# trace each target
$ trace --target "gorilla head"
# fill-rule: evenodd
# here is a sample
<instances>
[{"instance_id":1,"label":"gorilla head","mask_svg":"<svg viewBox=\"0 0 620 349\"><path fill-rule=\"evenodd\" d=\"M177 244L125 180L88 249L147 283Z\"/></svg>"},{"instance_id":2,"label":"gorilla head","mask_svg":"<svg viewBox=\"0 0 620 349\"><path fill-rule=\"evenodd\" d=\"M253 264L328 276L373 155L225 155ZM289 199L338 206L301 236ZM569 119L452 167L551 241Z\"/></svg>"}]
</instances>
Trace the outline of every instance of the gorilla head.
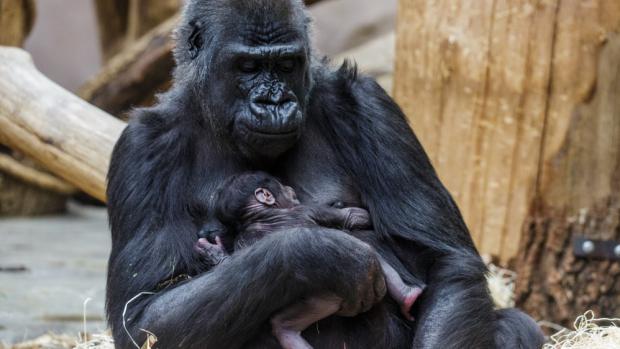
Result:
<instances>
[{"instance_id":1,"label":"gorilla head","mask_svg":"<svg viewBox=\"0 0 620 349\"><path fill-rule=\"evenodd\" d=\"M199 112L223 138L231 140L247 158L275 158L293 146L301 134L305 118L305 112L311 81L309 66L311 55L307 31L308 21L301 1L279 0L200 0L189 2L184 11L183 21L177 32L177 45L175 52L178 67L175 73L177 81L182 81L199 107Z\"/></svg>"}]
</instances>

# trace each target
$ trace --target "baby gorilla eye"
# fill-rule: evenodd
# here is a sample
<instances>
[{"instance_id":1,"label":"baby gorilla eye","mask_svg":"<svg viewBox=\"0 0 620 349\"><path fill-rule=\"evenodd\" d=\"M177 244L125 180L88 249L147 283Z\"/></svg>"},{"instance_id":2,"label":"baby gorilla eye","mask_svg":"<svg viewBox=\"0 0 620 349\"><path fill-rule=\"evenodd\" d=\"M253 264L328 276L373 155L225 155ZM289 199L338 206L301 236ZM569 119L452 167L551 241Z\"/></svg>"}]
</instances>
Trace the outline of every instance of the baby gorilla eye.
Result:
<instances>
[{"instance_id":1,"label":"baby gorilla eye","mask_svg":"<svg viewBox=\"0 0 620 349\"><path fill-rule=\"evenodd\" d=\"M285 59L278 61L277 65L277 69L282 72L287 73L293 72L295 70L296 66L296 60L292 58L288 58L290 59Z\"/></svg>"},{"instance_id":2,"label":"baby gorilla eye","mask_svg":"<svg viewBox=\"0 0 620 349\"><path fill-rule=\"evenodd\" d=\"M260 66L260 62L258 60L254 59L243 59L238 62L238 66L239 70L245 73L255 73L259 70Z\"/></svg>"}]
</instances>

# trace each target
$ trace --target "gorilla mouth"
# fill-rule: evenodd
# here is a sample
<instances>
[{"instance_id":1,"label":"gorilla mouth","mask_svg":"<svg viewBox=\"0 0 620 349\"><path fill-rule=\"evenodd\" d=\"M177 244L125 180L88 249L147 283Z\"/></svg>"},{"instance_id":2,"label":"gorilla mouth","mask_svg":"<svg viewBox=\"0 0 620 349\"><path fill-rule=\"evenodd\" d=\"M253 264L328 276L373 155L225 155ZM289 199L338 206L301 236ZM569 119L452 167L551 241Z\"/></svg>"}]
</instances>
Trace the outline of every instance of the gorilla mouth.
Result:
<instances>
[{"instance_id":1,"label":"gorilla mouth","mask_svg":"<svg viewBox=\"0 0 620 349\"><path fill-rule=\"evenodd\" d=\"M280 131L262 130L252 129L248 129L248 131L254 134L262 137L273 138L281 138L293 136L297 134L298 130L297 129Z\"/></svg>"},{"instance_id":2,"label":"gorilla mouth","mask_svg":"<svg viewBox=\"0 0 620 349\"><path fill-rule=\"evenodd\" d=\"M263 138L285 138L292 137L297 135L299 131L299 127L273 128L269 128L267 127L263 128L253 127L244 123L243 127L247 133L251 134L256 137Z\"/></svg>"}]
</instances>

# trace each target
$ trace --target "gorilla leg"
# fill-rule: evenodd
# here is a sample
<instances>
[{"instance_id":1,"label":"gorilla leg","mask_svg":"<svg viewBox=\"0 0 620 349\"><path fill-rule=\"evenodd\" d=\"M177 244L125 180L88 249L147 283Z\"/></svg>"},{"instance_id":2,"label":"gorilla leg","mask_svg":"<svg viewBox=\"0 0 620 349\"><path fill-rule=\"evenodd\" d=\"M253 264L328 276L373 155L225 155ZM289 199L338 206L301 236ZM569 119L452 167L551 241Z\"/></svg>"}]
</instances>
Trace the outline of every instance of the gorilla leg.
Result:
<instances>
[{"instance_id":1,"label":"gorilla leg","mask_svg":"<svg viewBox=\"0 0 620 349\"><path fill-rule=\"evenodd\" d=\"M298 302L286 308L274 316L271 320L273 334L276 336L284 349L307 349L312 348L308 342L303 339L300 333L314 323L336 313L339 310L342 303L342 298L332 295L322 295L308 298Z\"/></svg>"},{"instance_id":2,"label":"gorilla leg","mask_svg":"<svg viewBox=\"0 0 620 349\"><path fill-rule=\"evenodd\" d=\"M505 310L495 311L487 287L482 262L477 256L456 254L440 259L429 273L430 278L426 289L419 300L416 316L418 320L413 348L418 349L429 349L433 348L452 349L470 348L483 349L539 349L544 339L540 330L528 316L515 310Z\"/></svg>"},{"instance_id":3,"label":"gorilla leg","mask_svg":"<svg viewBox=\"0 0 620 349\"><path fill-rule=\"evenodd\" d=\"M516 309L502 309L496 311L498 322L498 326L496 334L496 348L503 348L530 349L536 349L541 348L544 343L544 335L539 327L533 319L524 313Z\"/></svg>"}]
</instances>

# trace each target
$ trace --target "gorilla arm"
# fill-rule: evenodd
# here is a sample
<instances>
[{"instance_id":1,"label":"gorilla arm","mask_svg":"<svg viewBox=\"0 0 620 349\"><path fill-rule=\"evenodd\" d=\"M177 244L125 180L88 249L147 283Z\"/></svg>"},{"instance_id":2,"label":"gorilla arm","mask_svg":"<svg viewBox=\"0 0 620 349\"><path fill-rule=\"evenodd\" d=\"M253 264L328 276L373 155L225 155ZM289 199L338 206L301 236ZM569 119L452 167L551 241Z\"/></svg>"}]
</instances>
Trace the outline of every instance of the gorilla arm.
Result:
<instances>
[{"instance_id":1,"label":"gorilla arm","mask_svg":"<svg viewBox=\"0 0 620 349\"><path fill-rule=\"evenodd\" d=\"M193 259L193 245L197 236L190 217L186 215L188 192L193 189L187 178L191 168L183 154L193 154L188 145L196 143L173 130L163 131L161 125L144 128L140 123L159 123L156 114L131 123L123 134L115 149L109 176L109 209L113 243L108 272L107 309L115 340L119 348L131 348L131 340L125 331L125 325L136 343L144 342L143 329L153 332L159 339L158 345L164 348L180 347L189 348L220 347L239 348L252 339L275 311L312 292L330 292L344 299L339 315L353 316L368 309L385 295L385 284L375 252L367 245L341 232L324 229L301 229L273 234L206 273L153 294L139 294L156 291L161 282L180 274L196 275L200 263ZM165 143L166 138L175 141Z\"/></svg>"},{"instance_id":2,"label":"gorilla arm","mask_svg":"<svg viewBox=\"0 0 620 349\"><path fill-rule=\"evenodd\" d=\"M344 167L361 193L363 204L368 207L376 231L390 241L390 237L412 242L404 245L416 247L407 254L431 252L432 260L437 260L426 273L428 286L420 301L414 348L453 348L462 347L491 348L494 344L494 324L493 304L486 288L485 275L486 269L475 248L458 209L447 191L440 182L428 158L408 124L400 109L372 79L357 76L356 70L345 65L323 82L323 89L317 89L312 110L321 110L320 127L330 141ZM407 265L410 271L416 267Z\"/></svg>"}]
</instances>

